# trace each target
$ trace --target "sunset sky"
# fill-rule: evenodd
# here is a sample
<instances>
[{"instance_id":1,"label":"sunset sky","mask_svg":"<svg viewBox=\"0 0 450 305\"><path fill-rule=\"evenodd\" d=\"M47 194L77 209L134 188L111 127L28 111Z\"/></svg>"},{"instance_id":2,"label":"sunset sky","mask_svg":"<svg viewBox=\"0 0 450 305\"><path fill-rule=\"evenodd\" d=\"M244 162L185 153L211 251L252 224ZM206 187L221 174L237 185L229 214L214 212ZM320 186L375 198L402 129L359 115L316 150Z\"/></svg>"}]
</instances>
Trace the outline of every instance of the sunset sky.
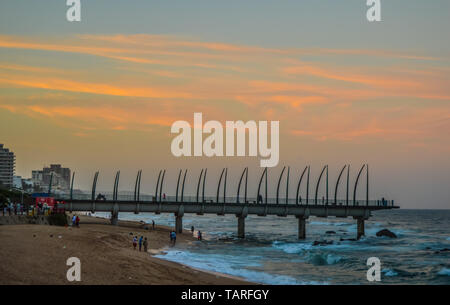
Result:
<instances>
[{"instance_id":1,"label":"sunset sky","mask_svg":"<svg viewBox=\"0 0 450 305\"><path fill-rule=\"evenodd\" d=\"M360 166L369 162L372 200L383 196L394 200L404 208L450 208L450 2L445 0L421 1L416 0L382 1L382 23L367 22L365 1L297 0L193 1L116 1L82 0L81 22L67 22L65 1L13 1L0 2L0 142L16 153L16 174L30 178L31 171L53 163L60 163L76 172L75 187L89 189L95 171L100 170L100 189L112 189L115 170L121 170L120 189L131 190L138 169L143 169L142 192L153 193L159 168L169 169L166 191L170 196L169 184L175 183L179 167L190 168L189 191L193 191L201 167L208 167L208 192L213 194L222 167L228 166L236 178L247 165L252 179L249 191L255 192L261 170L258 158L174 158L170 151L170 125L177 120L193 121L193 112L202 112L205 120L280 120L280 162L278 167L268 170L273 185L283 165L291 165L291 185L295 185L304 165L311 164L313 184L324 164L330 164L330 196L334 195L334 181L343 164L352 164L351 180L352 184ZM230 196L234 194L235 182L231 179Z\"/></svg>"}]
</instances>

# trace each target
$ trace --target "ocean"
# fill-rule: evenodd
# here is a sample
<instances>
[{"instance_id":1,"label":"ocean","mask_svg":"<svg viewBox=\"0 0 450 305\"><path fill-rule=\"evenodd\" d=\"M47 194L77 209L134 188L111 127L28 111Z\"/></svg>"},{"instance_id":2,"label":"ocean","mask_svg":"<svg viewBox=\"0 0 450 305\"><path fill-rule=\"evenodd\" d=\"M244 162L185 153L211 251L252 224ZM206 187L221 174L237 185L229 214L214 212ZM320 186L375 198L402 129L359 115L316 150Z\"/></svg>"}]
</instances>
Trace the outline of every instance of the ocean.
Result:
<instances>
[{"instance_id":1,"label":"ocean","mask_svg":"<svg viewBox=\"0 0 450 305\"><path fill-rule=\"evenodd\" d=\"M184 264L200 269L218 272L240 277L255 282L265 284L324 284L374 284L367 280L367 258L378 257L381 263L381 281L376 284L450 284L450 210L400 210L373 211L373 216L366 222L365 229L366 236L357 241L341 241L356 237L356 220L339 218L323 218L309 217L306 226L306 239L301 241L297 239L297 218L270 216L265 217L251 216L246 217L246 239L236 238L237 220L233 215L224 216L206 215L202 216L185 214L182 221L186 232L192 227L203 232L203 240L167 248L164 255L157 255L159 258ZM156 224L174 226L174 216L167 214L136 214L120 212L118 218L123 219L150 222L154 220ZM377 237L376 232L385 228L395 233L398 238ZM314 241L326 241L330 243L325 245L313 245ZM97 213L96 216L106 216L106 213Z\"/></svg>"}]
</instances>

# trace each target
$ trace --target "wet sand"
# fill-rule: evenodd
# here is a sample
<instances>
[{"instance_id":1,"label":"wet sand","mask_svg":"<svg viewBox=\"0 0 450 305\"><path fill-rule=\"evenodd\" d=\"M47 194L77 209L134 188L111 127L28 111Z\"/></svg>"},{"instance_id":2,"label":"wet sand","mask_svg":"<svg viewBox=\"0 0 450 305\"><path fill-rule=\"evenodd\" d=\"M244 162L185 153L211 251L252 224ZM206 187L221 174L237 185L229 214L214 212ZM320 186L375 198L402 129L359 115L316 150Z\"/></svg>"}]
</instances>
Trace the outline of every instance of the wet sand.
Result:
<instances>
[{"instance_id":1,"label":"wet sand","mask_svg":"<svg viewBox=\"0 0 450 305\"><path fill-rule=\"evenodd\" d=\"M153 231L150 224L147 231L142 224L130 221L119 221L119 226L110 226L108 220L100 218L85 216L81 216L80 228L64 227L41 225L0 225L0 256L2 260L0 267L0 284L132 284L221 284L226 285L250 283L234 277L198 270L176 263L163 260L152 256L169 247L169 228L160 226ZM66 278L67 270L71 267L66 265L68 257L78 257L81 262L81 282L69 282ZM149 245L148 253L133 250L132 243L132 235L142 235L148 239ZM177 244L193 242L195 238L188 232L177 234Z\"/></svg>"}]
</instances>

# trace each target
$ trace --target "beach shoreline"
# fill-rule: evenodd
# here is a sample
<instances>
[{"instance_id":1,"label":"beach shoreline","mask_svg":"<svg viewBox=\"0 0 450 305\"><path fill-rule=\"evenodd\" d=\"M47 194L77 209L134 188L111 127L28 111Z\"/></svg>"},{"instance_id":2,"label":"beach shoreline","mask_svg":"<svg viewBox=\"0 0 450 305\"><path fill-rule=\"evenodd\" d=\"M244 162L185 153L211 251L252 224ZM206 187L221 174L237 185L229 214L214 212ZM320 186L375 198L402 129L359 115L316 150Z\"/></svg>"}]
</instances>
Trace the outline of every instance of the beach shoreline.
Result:
<instances>
[{"instance_id":1,"label":"beach shoreline","mask_svg":"<svg viewBox=\"0 0 450 305\"><path fill-rule=\"evenodd\" d=\"M144 224L136 221L120 220L117 226L110 225L108 219L99 217L78 214L80 218L80 228L29 224L0 225L0 255L3 261L0 267L0 284L4 285L15 284L94 284L106 285L111 284L157 284L171 284L192 285L198 284L211 285L226 285L255 284L231 275L191 267L185 264L170 261L153 256L163 254L168 249L177 249L177 245L173 247L169 247L169 232L173 229L166 226L157 225L155 231L150 224ZM80 282L69 282L66 277L67 270L71 267L66 265L66 260L70 257L78 257L82 263L81 272L82 276ZM143 236L148 238L149 244L148 253L133 250L132 243L132 236ZM182 234L177 234L177 244L186 244L195 240L190 231Z\"/></svg>"}]
</instances>

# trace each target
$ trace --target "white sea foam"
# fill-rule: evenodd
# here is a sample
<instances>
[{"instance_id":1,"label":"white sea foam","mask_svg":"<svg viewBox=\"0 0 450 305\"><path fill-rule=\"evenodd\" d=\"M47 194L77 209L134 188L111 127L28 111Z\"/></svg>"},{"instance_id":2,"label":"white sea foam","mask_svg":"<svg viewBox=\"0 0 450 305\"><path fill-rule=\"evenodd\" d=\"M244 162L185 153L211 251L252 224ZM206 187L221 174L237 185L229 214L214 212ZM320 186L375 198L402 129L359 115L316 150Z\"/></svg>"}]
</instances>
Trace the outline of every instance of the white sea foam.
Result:
<instances>
[{"instance_id":1,"label":"white sea foam","mask_svg":"<svg viewBox=\"0 0 450 305\"><path fill-rule=\"evenodd\" d=\"M390 277L397 276L398 274L397 272L391 269L385 268L387 269L383 269L382 272L383 272L385 276Z\"/></svg>"},{"instance_id":2,"label":"white sea foam","mask_svg":"<svg viewBox=\"0 0 450 305\"><path fill-rule=\"evenodd\" d=\"M315 265L330 265L337 264L340 260L341 262L342 257L340 256L328 253L317 253L313 254L308 255L308 261Z\"/></svg>"},{"instance_id":3,"label":"white sea foam","mask_svg":"<svg viewBox=\"0 0 450 305\"><path fill-rule=\"evenodd\" d=\"M278 241L274 241L272 244L273 247L280 250L284 251L285 253L292 254L300 253L307 250L311 250L313 246L309 243L287 243Z\"/></svg>"},{"instance_id":4,"label":"white sea foam","mask_svg":"<svg viewBox=\"0 0 450 305\"><path fill-rule=\"evenodd\" d=\"M445 268L441 269L438 273L439 275L443 275L450 276L450 268Z\"/></svg>"},{"instance_id":5,"label":"white sea foam","mask_svg":"<svg viewBox=\"0 0 450 305\"><path fill-rule=\"evenodd\" d=\"M240 277L250 281L264 284L283 285L321 284L327 284L326 282L306 281L301 281L289 276L272 274L259 271L246 269L245 267L259 266L259 265L241 257L237 257L229 255L209 254L192 253L188 251L169 251L164 255L155 255L159 258L184 264L199 269L222 273Z\"/></svg>"},{"instance_id":6,"label":"white sea foam","mask_svg":"<svg viewBox=\"0 0 450 305\"><path fill-rule=\"evenodd\" d=\"M308 223L314 225L334 226L347 226L352 225L352 223L346 222L328 222L316 221L312 221Z\"/></svg>"}]
</instances>

